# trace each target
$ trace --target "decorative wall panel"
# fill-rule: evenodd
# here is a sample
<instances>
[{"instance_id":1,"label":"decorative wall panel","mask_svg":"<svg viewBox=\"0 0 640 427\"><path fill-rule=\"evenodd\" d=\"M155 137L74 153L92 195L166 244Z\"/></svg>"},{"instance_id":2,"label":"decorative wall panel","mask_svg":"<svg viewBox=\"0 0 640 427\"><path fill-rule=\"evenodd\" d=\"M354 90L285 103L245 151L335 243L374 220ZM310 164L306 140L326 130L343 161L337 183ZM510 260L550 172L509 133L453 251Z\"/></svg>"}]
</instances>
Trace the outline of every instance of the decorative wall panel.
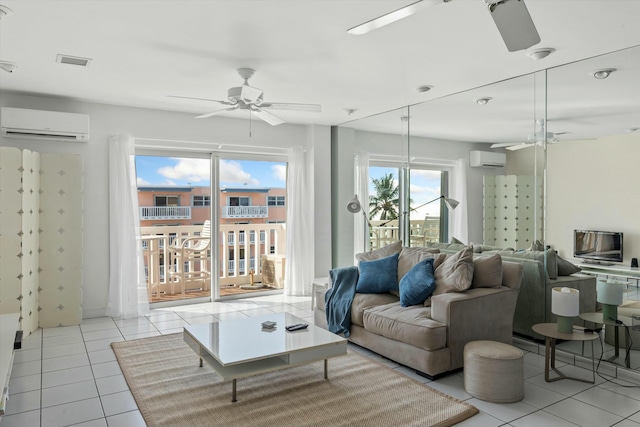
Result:
<instances>
[{"instance_id":1,"label":"decorative wall panel","mask_svg":"<svg viewBox=\"0 0 640 427\"><path fill-rule=\"evenodd\" d=\"M503 247L512 247L516 249L528 249L536 238L541 240L542 232L542 179L534 176L498 175L498 176L484 176L484 244Z\"/></svg>"},{"instance_id":2,"label":"decorative wall panel","mask_svg":"<svg viewBox=\"0 0 640 427\"><path fill-rule=\"evenodd\" d=\"M82 163L80 157L71 155L62 156L0 146L0 313L20 312L21 316L21 328L27 335L39 327L79 324L82 318L81 299L82 273L82 220Z\"/></svg>"},{"instance_id":3,"label":"decorative wall panel","mask_svg":"<svg viewBox=\"0 0 640 427\"><path fill-rule=\"evenodd\" d=\"M39 323L41 327L48 327L80 324L82 319L81 296L83 251L83 214L82 163L80 157L73 155L41 154L41 183L40 250L41 254L40 271Z\"/></svg>"}]
</instances>

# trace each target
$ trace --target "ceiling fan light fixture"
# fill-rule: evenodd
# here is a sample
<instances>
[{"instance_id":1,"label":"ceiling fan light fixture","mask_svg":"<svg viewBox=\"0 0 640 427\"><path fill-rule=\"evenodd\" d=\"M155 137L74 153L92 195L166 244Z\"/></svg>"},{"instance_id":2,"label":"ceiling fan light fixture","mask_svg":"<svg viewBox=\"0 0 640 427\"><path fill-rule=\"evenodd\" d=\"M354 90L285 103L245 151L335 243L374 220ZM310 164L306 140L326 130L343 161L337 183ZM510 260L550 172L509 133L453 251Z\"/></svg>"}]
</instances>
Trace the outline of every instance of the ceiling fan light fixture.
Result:
<instances>
[{"instance_id":1,"label":"ceiling fan light fixture","mask_svg":"<svg viewBox=\"0 0 640 427\"><path fill-rule=\"evenodd\" d=\"M534 60L539 60L545 58L555 51L555 49L551 48L541 48L528 52L527 55L528 56Z\"/></svg>"},{"instance_id":2,"label":"ceiling fan light fixture","mask_svg":"<svg viewBox=\"0 0 640 427\"><path fill-rule=\"evenodd\" d=\"M609 69L604 69L595 71L591 74L597 79L601 79L600 80L608 78L610 74L616 71L616 69L612 68L607 68Z\"/></svg>"},{"instance_id":3,"label":"ceiling fan light fixture","mask_svg":"<svg viewBox=\"0 0 640 427\"><path fill-rule=\"evenodd\" d=\"M492 100L492 97L484 97L476 99L476 103L480 105L485 105L490 101Z\"/></svg>"},{"instance_id":4,"label":"ceiling fan light fixture","mask_svg":"<svg viewBox=\"0 0 640 427\"><path fill-rule=\"evenodd\" d=\"M430 85L421 85L416 88L416 91L420 93L425 93L429 91L434 87Z\"/></svg>"},{"instance_id":5,"label":"ceiling fan light fixture","mask_svg":"<svg viewBox=\"0 0 640 427\"><path fill-rule=\"evenodd\" d=\"M12 73L17 68L17 64L13 63L14 62L0 60L0 69L1 69L7 72Z\"/></svg>"}]
</instances>

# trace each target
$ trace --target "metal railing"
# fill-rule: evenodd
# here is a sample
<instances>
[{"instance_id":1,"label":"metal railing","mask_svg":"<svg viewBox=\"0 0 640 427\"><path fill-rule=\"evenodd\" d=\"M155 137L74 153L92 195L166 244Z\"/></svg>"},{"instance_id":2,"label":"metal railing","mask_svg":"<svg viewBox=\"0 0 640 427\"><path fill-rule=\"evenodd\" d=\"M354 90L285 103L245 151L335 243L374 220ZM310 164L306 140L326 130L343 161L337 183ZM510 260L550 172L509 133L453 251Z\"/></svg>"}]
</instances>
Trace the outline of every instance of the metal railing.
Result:
<instances>
[{"instance_id":1,"label":"metal railing","mask_svg":"<svg viewBox=\"0 0 640 427\"><path fill-rule=\"evenodd\" d=\"M409 243L411 247L425 247L428 242L439 242L440 217L428 217L423 220L410 220L410 241ZM379 220L371 220L370 241L371 249L378 249L399 239L398 220L387 221Z\"/></svg>"},{"instance_id":2,"label":"metal railing","mask_svg":"<svg viewBox=\"0 0 640 427\"><path fill-rule=\"evenodd\" d=\"M139 208L140 212L140 220L152 220L175 219L191 219L191 206L144 206Z\"/></svg>"},{"instance_id":3,"label":"metal railing","mask_svg":"<svg viewBox=\"0 0 640 427\"><path fill-rule=\"evenodd\" d=\"M221 206L221 214L222 218L268 218L268 206Z\"/></svg>"},{"instance_id":4,"label":"metal railing","mask_svg":"<svg viewBox=\"0 0 640 427\"><path fill-rule=\"evenodd\" d=\"M254 272L253 279L257 282L262 282L262 256L275 253L285 255L286 224L220 224L219 229L219 238L211 243L219 245L219 275L218 282L220 286L232 284L239 285L251 283L250 272ZM175 261L169 248L175 240L198 235L203 228L199 226L155 226L141 227L141 246L143 250L147 283L150 294L175 293L175 283L173 283L173 290L169 273ZM185 271L205 270L211 272L212 263L210 258L206 263L190 265L184 265ZM260 236L260 241L256 242L255 236ZM248 270L245 265L250 265Z\"/></svg>"}]
</instances>

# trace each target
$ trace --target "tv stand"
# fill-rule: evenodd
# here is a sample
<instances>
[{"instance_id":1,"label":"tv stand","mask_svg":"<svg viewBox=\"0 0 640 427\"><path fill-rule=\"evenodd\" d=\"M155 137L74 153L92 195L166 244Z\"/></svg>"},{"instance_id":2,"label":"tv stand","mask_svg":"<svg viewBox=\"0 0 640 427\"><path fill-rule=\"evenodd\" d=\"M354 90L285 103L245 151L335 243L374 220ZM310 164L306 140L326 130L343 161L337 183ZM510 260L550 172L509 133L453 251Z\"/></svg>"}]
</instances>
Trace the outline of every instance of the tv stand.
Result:
<instances>
[{"instance_id":1,"label":"tv stand","mask_svg":"<svg viewBox=\"0 0 640 427\"><path fill-rule=\"evenodd\" d=\"M635 282L637 288L640 284L640 269L636 267L631 267L619 264L615 264L589 263L583 262L579 264L582 273L592 275L598 278L609 279L609 278L616 279L621 279L628 282L630 280Z\"/></svg>"},{"instance_id":2,"label":"tv stand","mask_svg":"<svg viewBox=\"0 0 640 427\"><path fill-rule=\"evenodd\" d=\"M606 262L594 260L583 260L582 263L585 264L594 265L609 266L613 266L614 264L610 262Z\"/></svg>"}]
</instances>

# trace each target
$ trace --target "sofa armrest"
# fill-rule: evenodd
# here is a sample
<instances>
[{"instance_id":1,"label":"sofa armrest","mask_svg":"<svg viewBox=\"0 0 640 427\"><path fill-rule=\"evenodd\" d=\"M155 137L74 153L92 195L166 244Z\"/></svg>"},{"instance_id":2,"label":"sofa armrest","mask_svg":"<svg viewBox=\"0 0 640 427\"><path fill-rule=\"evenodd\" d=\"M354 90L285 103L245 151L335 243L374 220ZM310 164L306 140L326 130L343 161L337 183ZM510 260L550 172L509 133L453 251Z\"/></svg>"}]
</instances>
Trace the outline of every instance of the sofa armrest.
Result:
<instances>
[{"instance_id":1,"label":"sofa armrest","mask_svg":"<svg viewBox=\"0 0 640 427\"><path fill-rule=\"evenodd\" d=\"M478 340L488 340L511 343L512 337L513 320L518 291L503 286L499 288L474 288L462 293L451 293L443 294L432 297L431 313L432 319L447 325L447 345L451 352L451 369L456 369L462 367L464 345L468 342Z\"/></svg>"}]
</instances>

